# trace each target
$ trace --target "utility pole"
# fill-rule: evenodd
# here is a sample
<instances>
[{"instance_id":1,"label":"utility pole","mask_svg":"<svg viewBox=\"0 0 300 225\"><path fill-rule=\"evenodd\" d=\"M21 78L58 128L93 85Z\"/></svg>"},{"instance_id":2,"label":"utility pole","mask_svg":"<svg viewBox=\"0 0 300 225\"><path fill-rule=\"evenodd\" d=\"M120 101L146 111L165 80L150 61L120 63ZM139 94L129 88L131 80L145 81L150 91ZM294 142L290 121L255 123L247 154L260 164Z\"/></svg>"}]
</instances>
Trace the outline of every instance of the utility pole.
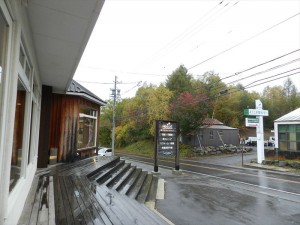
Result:
<instances>
[{"instance_id":1,"label":"utility pole","mask_svg":"<svg viewBox=\"0 0 300 225\"><path fill-rule=\"evenodd\" d=\"M120 93L120 89L117 89L117 76L115 76L114 87L115 88L111 89L112 92L111 97L113 97L113 115L112 132L112 154L114 157L115 153L115 127L116 123L115 119L116 115L115 117L116 103L117 97L118 97Z\"/></svg>"}]
</instances>

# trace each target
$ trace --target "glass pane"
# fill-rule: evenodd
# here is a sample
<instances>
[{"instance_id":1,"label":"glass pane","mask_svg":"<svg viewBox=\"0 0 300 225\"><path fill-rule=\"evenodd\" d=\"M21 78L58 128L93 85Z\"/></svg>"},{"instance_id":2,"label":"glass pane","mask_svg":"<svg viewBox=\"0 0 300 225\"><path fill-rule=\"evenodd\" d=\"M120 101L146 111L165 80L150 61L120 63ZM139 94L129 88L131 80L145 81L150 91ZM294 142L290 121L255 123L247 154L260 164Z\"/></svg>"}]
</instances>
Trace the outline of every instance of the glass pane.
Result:
<instances>
[{"instance_id":1,"label":"glass pane","mask_svg":"<svg viewBox=\"0 0 300 225\"><path fill-rule=\"evenodd\" d=\"M23 139L24 118L25 112L26 92L24 87L22 83L18 80L17 100L16 101L15 119L14 124L13 143L12 156L11 163L10 184L10 190L12 190L21 176L21 166L23 158L22 153L23 155L23 145L22 147Z\"/></svg>"},{"instance_id":2,"label":"glass pane","mask_svg":"<svg viewBox=\"0 0 300 225\"><path fill-rule=\"evenodd\" d=\"M80 117L79 124L79 126L77 138L78 141L77 146L78 149L84 148L91 147L95 146L95 136L96 120L92 118L82 117Z\"/></svg>"},{"instance_id":3,"label":"glass pane","mask_svg":"<svg viewBox=\"0 0 300 225\"><path fill-rule=\"evenodd\" d=\"M25 74L28 79L30 78L31 69L30 68L30 64L29 66L28 62L26 62Z\"/></svg>"},{"instance_id":4,"label":"glass pane","mask_svg":"<svg viewBox=\"0 0 300 225\"><path fill-rule=\"evenodd\" d=\"M296 146L297 148L296 143L296 142L289 142L289 151L296 151Z\"/></svg>"},{"instance_id":5,"label":"glass pane","mask_svg":"<svg viewBox=\"0 0 300 225\"><path fill-rule=\"evenodd\" d=\"M96 117L97 115L97 110L91 108L87 106L83 106L81 105L80 109L80 113Z\"/></svg>"},{"instance_id":6,"label":"glass pane","mask_svg":"<svg viewBox=\"0 0 300 225\"><path fill-rule=\"evenodd\" d=\"M279 142L279 150L286 151L287 149L287 142Z\"/></svg>"},{"instance_id":7,"label":"glass pane","mask_svg":"<svg viewBox=\"0 0 300 225\"><path fill-rule=\"evenodd\" d=\"M297 151L300 151L300 142L297 142Z\"/></svg>"},{"instance_id":8,"label":"glass pane","mask_svg":"<svg viewBox=\"0 0 300 225\"><path fill-rule=\"evenodd\" d=\"M296 125L296 132L300 132L300 125Z\"/></svg>"},{"instance_id":9,"label":"glass pane","mask_svg":"<svg viewBox=\"0 0 300 225\"><path fill-rule=\"evenodd\" d=\"M289 132L295 132L296 130L296 125L288 125L288 128Z\"/></svg>"},{"instance_id":10,"label":"glass pane","mask_svg":"<svg viewBox=\"0 0 300 225\"><path fill-rule=\"evenodd\" d=\"M296 134L296 141L300 141L300 132L299 132L297 133Z\"/></svg>"},{"instance_id":11,"label":"glass pane","mask_svg":"<svg viewBox=\"0 0 300 225\"><path fill-rule=\"evenodd\" d=\"M296 141L296 133L292 132L294 133L289 133L289 140L292 141Z\"/></svg>"},{"instance_id":12,"label":"glass pane","mask_svg":"<svg viewBox=\"0 0 300 225\"><path fill-rule=\"evenodd\" d=\"M28 156L28 165L32 160L32 155L31 157L32 152L31 151L33 139L32 141L32 134L34 123L34 119L35 117L33 116L34 110L34 103L32 100L31 115L31 121L30 132L29 141Z\"/></svg>"},{"instance_id":13,"label":"glass pane","mask_svg":"<svg viewBox=\"0 0 300 225\"><path fill-rule=\"evenodd\" d=\"M278 125L278 128L279 132L285 132L287 130L287 126L285 125Z\"/></svg>"},{"instance_id":14,"label":"glass pane","mask_svg":"<svg viewBox=\"0 0 300 225\"><path fill-rule=\"evenodd\" d=\"M279 133L279 140L287 140L287 133Z\"/></svg>"}]
</instances>

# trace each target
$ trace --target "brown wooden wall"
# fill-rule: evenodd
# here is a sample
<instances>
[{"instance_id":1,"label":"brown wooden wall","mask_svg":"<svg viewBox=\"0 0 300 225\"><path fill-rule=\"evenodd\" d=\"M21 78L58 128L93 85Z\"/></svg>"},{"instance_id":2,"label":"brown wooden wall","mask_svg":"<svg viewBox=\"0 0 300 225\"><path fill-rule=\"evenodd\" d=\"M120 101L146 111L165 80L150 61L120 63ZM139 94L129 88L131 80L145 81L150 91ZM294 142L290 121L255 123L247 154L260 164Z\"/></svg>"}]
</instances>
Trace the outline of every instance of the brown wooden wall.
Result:
<instances>
[{"instance_id":1,"label":"brown wooden wall","mask_svg":"<svg viewBox=\"0 0 300 225\"><path fill-rule=\"evenodd\" d=\"M49 148L57 148L58 152L57 156L58 162L70 162L74 160L76 156L77 152L77 131L80 108L81 104L82 105L90 107L98 111L98 122L100 115L100 106L92 102L80 97L57 94L53 94L52 101L51 114L50 137L50 144Z\"/></svg>"},{"instance_id":2,"label":"brown wooden wall","mask_svg":"<svg viewBox=\"0 0 300 225\"><path fill-rule=\"evenodd\" d=\"M42 88L42 99L41 106L40 127L39 139L38 154L38 168L46 168L48 164L49 156L49 135L50 119L51 113L50 115L51 110L52 94L52 87L43 85Z\"/></svg>"}]
</instances>

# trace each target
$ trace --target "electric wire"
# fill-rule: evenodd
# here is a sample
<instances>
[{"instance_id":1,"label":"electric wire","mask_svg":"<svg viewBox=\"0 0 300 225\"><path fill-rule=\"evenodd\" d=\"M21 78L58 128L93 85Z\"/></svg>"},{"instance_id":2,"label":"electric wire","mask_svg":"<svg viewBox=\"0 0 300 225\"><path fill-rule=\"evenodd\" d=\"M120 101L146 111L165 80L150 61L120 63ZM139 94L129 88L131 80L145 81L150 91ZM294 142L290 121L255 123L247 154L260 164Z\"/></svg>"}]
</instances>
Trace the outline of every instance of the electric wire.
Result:
<instances>
[{"instance_id":1,"label":"electric wire","mask_svg":"<svg viewBox=\"0 0 300 225\"><path fill-rule=\"evenodd\" d=\"M271 62L275 61L284 57L292 54L296 52L300 51L300 49L297 49L295 50L285 54L272 59L267 61L251 67L247 69L237 72L232 75L231 75L220 79L222 80L230 78L234 76L236 76L248 71L249 71L256 68Z\"/></svg>"},{"instance_id":2,"label":"electric wire","mask_svg":"<svg viewBox=\"0 0 300 225\"><path fill-rule=\"evenodd\" d=\"M208 19L215 16L219 11L224 9L229 3L228 3L224 6L220 6L222 5L224 1L220 1L219 3L206 13L202 16L193 24L179 35L172 40L159 50L150 57L150 59L152 59L156 60L159 58L163 57L165 54L164 52L168 52L170 49L174 49L173 45L177 45L185 39L187 35L194 31L196 28L202 25ZM217 9L218 7L222 7L221 9ZM150 62L148 63L151 63L151 60L149 60ZM218 10L215 12L213 11Z\"/></svg>"},{"instance_id":3,"label":"electric wire","mask_svg":"<svg viewBox=\"0 0 300 225\"><path fill-rule=\"evenodd\" d=\"M291 16L284 20L258 33L254 35L249 38L248 38L229 48L224 50L213 56L209 57L209 58L202 61L188 68L188 70L190 70L200 65L205 63L206 62L211 60L239 46L249 41L266 32L288 21L294 18L299 15L300 15L300 13L296 13L295 15Z\"/></svg>"}]
</instances>

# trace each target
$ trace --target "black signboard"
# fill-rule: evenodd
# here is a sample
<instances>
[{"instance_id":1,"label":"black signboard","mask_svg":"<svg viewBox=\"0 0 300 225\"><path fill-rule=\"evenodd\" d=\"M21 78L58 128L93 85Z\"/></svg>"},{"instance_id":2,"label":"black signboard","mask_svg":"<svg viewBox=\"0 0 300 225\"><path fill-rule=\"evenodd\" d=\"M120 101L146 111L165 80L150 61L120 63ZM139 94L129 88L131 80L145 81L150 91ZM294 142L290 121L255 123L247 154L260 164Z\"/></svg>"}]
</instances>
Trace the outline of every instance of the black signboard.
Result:
<instances>
[{"instance_id":1,"label":"black signboard","mask_svg":"<svg viewBox=\"0 0 300 225\"><path fill-rule=\"evenodd\" d=\"M157 128L158 133L156 134L158 138L157 139L157 145L158 155L163 156L174 156L176 155L177 145L177 123L172 121L158 121L158 130Z\"/></svg>"},{"instance_id":2,"label":"black signboard","mask_svg":"<svg viewBox=\"0 0 300 225\"><path fill-rule=\"evenodd\" d=\"M155 160L154 171L156 172L158 171L158 167L157 163L158 159L158 155L161 156L175 156L176 160L176 165L178 164L178 166L175 166L176 168L179 167L178 156L179 155L178 148L178 126L177 122L173 121L157 120L155 126L156 126L155 141Z\"/></svg>"}]
</instances>

